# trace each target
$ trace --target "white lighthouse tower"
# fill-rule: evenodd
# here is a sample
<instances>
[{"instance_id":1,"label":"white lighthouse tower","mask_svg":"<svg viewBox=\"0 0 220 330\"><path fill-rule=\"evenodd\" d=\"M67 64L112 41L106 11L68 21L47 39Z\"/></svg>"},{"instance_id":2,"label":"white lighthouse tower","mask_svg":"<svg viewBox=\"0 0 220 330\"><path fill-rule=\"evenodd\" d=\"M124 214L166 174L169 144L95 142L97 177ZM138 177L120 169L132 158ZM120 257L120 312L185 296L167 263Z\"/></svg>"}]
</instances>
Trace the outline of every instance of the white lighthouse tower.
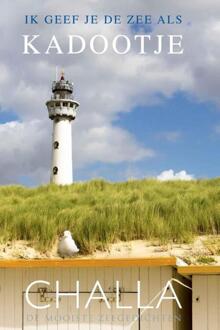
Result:
<instances>
[{"instance_id":1,"label":"white lighthouse tower","mask_svg":"<svg viewBox=\"0 0 220 330\"><path fill-rule=\"evenodd\" d=\"M51 179L50 178L51 183L59 184L61 185L70 184L73 182L72 167L72 131L71 122L75 119L76 113L79 103L74 100L72 95L73 91L73 84L65 79L63 72L59 81L54 81L52 85L52 90L53 94L50 100L45 103L48 109L49 117L53 122L52 150L52 156Z\"/></svg>"}]
</instances>

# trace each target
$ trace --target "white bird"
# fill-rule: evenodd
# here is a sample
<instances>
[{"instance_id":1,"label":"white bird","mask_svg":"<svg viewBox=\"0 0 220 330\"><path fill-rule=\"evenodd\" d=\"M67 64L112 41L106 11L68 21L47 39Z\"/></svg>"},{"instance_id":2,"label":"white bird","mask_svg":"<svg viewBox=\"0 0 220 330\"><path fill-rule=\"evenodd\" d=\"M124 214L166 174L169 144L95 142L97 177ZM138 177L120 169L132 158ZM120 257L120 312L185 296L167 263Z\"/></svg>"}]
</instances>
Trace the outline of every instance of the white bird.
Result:
<instances>
[{"instance_id":1,"label":"white bird","mask_svg":"<svg viewBox=\"0 0 220 330\"><path fill-rule=\"evenodd\" d=\"M77 247L75 242L72 237L71 232L66 230L63 235L63 236L59 242L58 247L58 252L61 257L70 257L74 255L74 254L79 252L79 251L78 247Z\"/></svg>"}]
</instances>

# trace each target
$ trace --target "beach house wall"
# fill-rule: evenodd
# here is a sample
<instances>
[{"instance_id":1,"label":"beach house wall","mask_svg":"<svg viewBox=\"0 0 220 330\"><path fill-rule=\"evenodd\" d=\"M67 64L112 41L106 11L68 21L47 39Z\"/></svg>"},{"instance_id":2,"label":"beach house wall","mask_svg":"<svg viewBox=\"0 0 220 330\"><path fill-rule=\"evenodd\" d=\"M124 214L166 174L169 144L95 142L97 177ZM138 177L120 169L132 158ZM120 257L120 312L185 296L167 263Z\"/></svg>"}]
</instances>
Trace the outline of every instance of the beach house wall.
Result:
<instances>
[{"instance_id":1,"label":"beach house wall","mask_svg":"<svg viewBox=\"0 0 220 330\"><path fill-rule=\"evenodd\" d=\"M220 266L210 266L200 265L202 266L180 267L179 272L184 276L190 276L192 279L192 318L193 330L220 330Z\"/></svg>"},{"instance_id":2,"label":"beach house wall","mask_svg":"<svg viewBox=\"0 0 220 330\"><path fill-rule=\"evenodd\" d=\"M137 330L141 329L158 330L191 330L191 321L187 311L191 308L191 293L175 284L175 289L183 306L182 310L178 308L175 301L164 301L159 309L140 310L137 306L137 281L141 280L141 305L147 305L156 296L151 305L156 306L159 299L157 295L171 278L176 277L186 282L187 280L178 275L174 267L175 261L171 258L160 260L155 259L129 260L63 260L55 261L51 260L13 261L0 261L0 330L22 329L27 330L55 330L94 329L113 330L128 329ZM85 306L92 289L98 279L106 295L111 308L110 310L102 300L94 300L86 310ZM29 297L33 304L40 306L50 305L49 309L35 309L26 302L25 291L29 284L37 280L50 281L50 286L43 283L34 285L31 289ZM133 307L129 309L117 309L115 299L116 283L117 279L120 283L120 305ZM67 295L75 291L77 279L80 283L80 307L77 311L75 305L75 297ZM58 310L55 304L56 280L59 280L59 292L65 295L60 297ZM171 295L168 289L167 295Z\"/></svg>"}]
</instances>

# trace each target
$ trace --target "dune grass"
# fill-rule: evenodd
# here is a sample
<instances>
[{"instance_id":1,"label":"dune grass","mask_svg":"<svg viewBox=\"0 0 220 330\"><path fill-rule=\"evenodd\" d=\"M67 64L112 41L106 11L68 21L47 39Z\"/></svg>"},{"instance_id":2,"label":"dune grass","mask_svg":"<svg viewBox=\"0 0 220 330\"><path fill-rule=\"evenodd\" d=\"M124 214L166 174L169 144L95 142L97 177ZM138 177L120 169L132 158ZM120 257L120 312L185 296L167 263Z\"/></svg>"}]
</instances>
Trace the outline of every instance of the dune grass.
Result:
<instances>
[{"instance_id":1,"label":"dune grass","mask_svg":"<svg viewBox=\"0 0 220 330\"><path fill-rule=\"evenodd\" d=\"M173 182L161 182L154 180L141 180L118 183L111 183L100 180L95 180L83 183L76 183L70 186L63 186L47 185L32 189L21 186L0 186L0 242L16 240L27 240L31 242L41 251L51 248L57 237L66 229L70 230L82 253L90 253L97 249L105 249L111 243L121 240L125 241L139 239L144 239L148 240L157 239L162 243L170 241L179 242L187 242L199 234L218 234L220 230L220 178L211 180L202 180L186 182L177 181Z\"/></svg>"}]
</instances>

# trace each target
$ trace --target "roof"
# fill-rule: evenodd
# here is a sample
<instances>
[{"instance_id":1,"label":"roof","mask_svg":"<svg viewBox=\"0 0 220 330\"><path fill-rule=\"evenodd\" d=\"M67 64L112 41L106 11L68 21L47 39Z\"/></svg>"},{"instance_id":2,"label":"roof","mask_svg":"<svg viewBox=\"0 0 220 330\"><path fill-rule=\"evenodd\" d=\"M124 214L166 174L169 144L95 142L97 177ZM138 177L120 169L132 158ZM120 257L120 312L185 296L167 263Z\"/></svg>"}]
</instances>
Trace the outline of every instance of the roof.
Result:
<instances>
[{"instance_id":1,"label":"roof","mask_svg":"<svg viewBox=\"0 0 220 330\"><path fill-rule=\"evenodd\" d=\"M220 265L205 265L183 266L177 266L177 259L174 257L159 257L137 258L132 258L126 257L128 258L85 258L63 259L4 259L0 260L0 269L3 268L62 268L81 267L79 268L88 267L155 267L172 266L177 268L179 274L184 276L195 275L216 275L220 274Z\"/></svg>"},{"instance_id":2,"label":"roof","mask_svg":"<svg viewBox=\"0 0 220 330\"><path fill-rule=\"evenodd\" d=\"M14 259L0 260L0 268L53 268L57 267L61 268L70 267L140 267L145 266L145 267L168 266L176 266L176 257L150 257L148 258L112 258L98 259L86 258L64 259L28 259L30 260L24 259Z\"/></svg>"},{"instance_id":3,"label":"roof","mask_svg":"<svg viewBox=\"0 0 220 330\"><path fill-rule=\"evenodd\" d=\"M178 273L182 275L216 275L220 274L220 266L218 265L196 265L194 266L188 266L178 267Z\"/></svg>"}]
</instances>

